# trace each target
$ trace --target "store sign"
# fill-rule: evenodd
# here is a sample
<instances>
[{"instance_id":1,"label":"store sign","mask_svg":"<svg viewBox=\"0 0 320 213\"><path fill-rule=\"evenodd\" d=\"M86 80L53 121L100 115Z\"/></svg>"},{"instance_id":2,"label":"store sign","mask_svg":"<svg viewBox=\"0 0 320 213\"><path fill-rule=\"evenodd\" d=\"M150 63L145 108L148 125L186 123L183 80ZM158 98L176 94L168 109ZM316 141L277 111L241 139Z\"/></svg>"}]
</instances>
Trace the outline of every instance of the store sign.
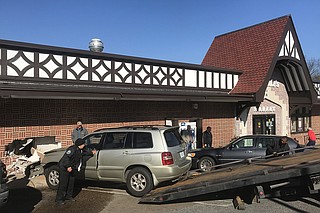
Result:
<instances>
[{"instance_id":1,"label":"store sign","mask_svg":"<svg viewBox=\"0 0 320 213\"><path fill-rule=\"evenodd\" d=\"M268 87L272 87L279 88L279 84L280 85L278 81L276 80L270 80L268 84Z\"/></svg>"},{"instance_id":2,"label":"store sign","mask_svg":"<svg viewBox=\"0 0 320 213\"><path fill-rule=\"evenodd\" d=\"M275 112L275 110L276 110L274 106L261 106L257 109L258 108L254 107L254 112Z\"/></svg>"}]
</instances>

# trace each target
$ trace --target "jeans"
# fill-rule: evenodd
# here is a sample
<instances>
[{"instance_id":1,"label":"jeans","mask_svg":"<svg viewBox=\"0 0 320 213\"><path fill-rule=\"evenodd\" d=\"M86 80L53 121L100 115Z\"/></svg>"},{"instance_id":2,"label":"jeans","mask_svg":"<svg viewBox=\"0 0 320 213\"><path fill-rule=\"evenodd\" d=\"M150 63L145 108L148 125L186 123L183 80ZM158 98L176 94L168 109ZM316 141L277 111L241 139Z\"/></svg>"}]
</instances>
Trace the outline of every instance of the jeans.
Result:
<instances>
[{"instance_id":1,"label":"jeans","mask_svg":"<svg viewBox=\"0 0 320 213\"><path fill-rule=\"evenodd\" d=\"M307 146L314 146L315 145L315 141L311 140L309 140L309 143L308 141Z\"/></svg>"}]
</instances>

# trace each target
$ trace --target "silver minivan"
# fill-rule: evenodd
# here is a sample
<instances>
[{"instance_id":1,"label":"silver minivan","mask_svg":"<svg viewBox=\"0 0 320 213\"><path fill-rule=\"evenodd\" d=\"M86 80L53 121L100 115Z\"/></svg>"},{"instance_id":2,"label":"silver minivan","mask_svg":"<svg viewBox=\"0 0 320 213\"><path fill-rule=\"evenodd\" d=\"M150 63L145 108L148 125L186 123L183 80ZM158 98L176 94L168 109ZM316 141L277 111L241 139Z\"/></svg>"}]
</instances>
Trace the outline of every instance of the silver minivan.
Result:
<instances>
[{"instance_id":1,"label":"silver minivan","mask_svg":"<svg viewBox=\"0 0 320 213\"><path fill-rule=\"evenodd\" d=\"M93 149L97 150L97 154L87 160L84 166L83 178L89 180L95 180L121 182L126 183L128 192L134 196L142 196L146 194L161 182L177 179L181 176L187 173L191 166L191 159L186 156L186 147L179 133L178 127L152 126L134 126L127 127L104 129L96 131L84 137L87 149ZM45 169L45 174L48 186L55 189L59 186L59 168L57 164L64 152L63 150L55 150L45 154L42 164Z\"/></svg>"}]
</instances>

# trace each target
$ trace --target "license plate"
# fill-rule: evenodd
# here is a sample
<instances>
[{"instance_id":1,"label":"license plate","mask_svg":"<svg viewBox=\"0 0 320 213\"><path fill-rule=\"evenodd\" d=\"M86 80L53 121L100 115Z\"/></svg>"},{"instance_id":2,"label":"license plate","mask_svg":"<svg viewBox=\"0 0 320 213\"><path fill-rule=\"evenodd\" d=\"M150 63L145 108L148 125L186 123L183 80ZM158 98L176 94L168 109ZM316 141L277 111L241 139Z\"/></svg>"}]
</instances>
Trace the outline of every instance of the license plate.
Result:
<instances>
[{"instance_id":1,"label":"license plate","mask_svg":"<svg viewBox=\"0 0 320 213\"><path fill-rule=\"evenodd\" d=\"M311 181L313 185L313 189L315 190L319 190L320 188L320 175L312 175L314 176L310 176Z\"/></svg>"},{"instance_id":2,"label":"license plate","mask_svg":"<svg viewBox=\"0 0 320 213\"><path fill-rule=\"evenodd\" d=\"M185 157L185 153L182 151L183 152L179 152L181 158L184 158Z\"/></svg>"}]
</instances>

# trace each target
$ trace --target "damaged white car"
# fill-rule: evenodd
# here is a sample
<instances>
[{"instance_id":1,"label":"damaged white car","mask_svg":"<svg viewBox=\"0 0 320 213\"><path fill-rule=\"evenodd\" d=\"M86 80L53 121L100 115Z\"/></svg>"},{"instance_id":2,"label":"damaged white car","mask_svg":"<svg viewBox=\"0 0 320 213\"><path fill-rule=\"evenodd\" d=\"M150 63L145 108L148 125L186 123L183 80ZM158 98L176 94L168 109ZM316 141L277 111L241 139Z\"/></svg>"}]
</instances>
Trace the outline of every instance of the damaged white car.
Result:
<instances>
[{"instance_id":1,"label":"damaged white car","mask_svg":"<svg viewBox=\"0 0 320 213\"><path fill-rule=\"evenodd\" d=\"M43 174L43 168L40 164L40 162L43 157L43 152L47 151L61 147L61 144L55 141L55 136L44 136L42 137L36 137L21 139L17 139L12 141L12 142L5 146L6 161L10 163L7 166L7 178L9 181L13 179L20 178L27 176L28 178L32 178L37 176Z\"/></svg>"}]
</instances>

